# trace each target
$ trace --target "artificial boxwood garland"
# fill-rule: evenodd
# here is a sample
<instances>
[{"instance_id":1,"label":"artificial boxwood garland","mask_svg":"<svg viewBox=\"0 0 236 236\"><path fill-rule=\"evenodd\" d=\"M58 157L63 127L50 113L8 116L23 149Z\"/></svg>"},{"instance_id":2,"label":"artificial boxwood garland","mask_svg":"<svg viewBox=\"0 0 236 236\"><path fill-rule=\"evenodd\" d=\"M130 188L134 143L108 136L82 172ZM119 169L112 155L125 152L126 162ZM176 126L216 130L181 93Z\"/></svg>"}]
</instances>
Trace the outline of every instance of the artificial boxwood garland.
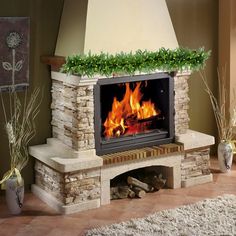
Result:
<instances>
[{"instance_id":1,"label":"artificial boxwood garland","mask_svg":"<svg viewBox=\"0 0 236 236\"><path fill-rule=\"evenodd\" d=\"M127 74L132 75L136 72L146 72L146 73L158 70L167 71L176 71L191 70L193 71L198 70L204 67L206 61L210 55L210 51L206 52L202 47L196 50L192 50L184 48L178 48L173 50L169 49L162 48L157 51L153 52L144 50L146 51L139 50L133 53L124 53L122 52L114 55L102 53L98 54L94 54L69 56L66 60L66 63L62 66L61 71L65 73L74 74L84 76L92 77L95 75L104 75L108 77L115 74Z\"/></svg>"}]
</instances>

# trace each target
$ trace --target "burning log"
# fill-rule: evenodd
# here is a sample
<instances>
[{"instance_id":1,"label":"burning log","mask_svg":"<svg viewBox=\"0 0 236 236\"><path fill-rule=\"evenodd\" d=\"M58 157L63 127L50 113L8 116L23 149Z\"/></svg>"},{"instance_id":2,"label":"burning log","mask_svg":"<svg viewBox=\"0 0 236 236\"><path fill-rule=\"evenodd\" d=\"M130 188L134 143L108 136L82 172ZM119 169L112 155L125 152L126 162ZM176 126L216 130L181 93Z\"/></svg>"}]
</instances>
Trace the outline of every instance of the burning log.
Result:
<instances>
[{"instance_id":1,"label":"burning log","mask_svg":"<svg viewBox=\"0 0 236 236\"><path fill-rule=\"evenodd\" d=\"M120 125L114 129L113 132L113 137L119 137L119 136L124 134L125 131L124 128Z\"/></svg>"},{"instance_id":2,"label":"burning log","mask_svg":"<svg viewBox=\"0 0 236 236\"><path fill-rule=\"evenodd\" d=\"M139 119L138 120L137 116L133 116L135 115L130 116L125 119L125 125L128 126L134 126L138 124L146 125L147 126L158 120L164 120L164 117L163 117L158 114L159 115L152 116L147 118Z\"/></svg>"},{"instance_id":3,"label":"burning log","mask_svg":"<svg viewBox=\"0 0 236 236\"><path fill-rule=\"evenodd\" d=\"M132 186L138 187L142 189L147 192L150 192L154 190L154 188L146 183L142 182L137 179L130 176L127 178L127 183Z\"/></svg>"},{"instance_id":4,"label":"burning log","mask_svg":"<svg viewBox=\"0 0 236 236\"><path fill-rule=\"evenodd\" d=\"M132 121L128 119L125 122L126 127L127 127L126 129L126 133L127 135L137 133L143 132L147 130L152 124L152 122L150 121L137 120L137 119L133 121Z\"/></svg>"},{"instance_id":5,"label":"burning log","mask_svg":"<svg viewBox=\"0 0 236 236\"><path fill-rule=\"evenodd\" d=\"M152 125L153 121L156 122L158 116L161 112L156 106L150 99L146 101L142 100L141 86L142 82L137 82L134 89L130 87L131 83L125 83L126 89L124 95L123 93L123 97L119 102L118 97L114 96L111 111L109 111L105 121L103 124L104 128L104 136L108 138L113 137L117 137L121 135L129 135L136 134L148 130Z\"/></svg>"},{"instance_id":6,"label":"burning log","mask_svg":"<svg viewBox=\"0 0 236 236\"><path fill-rule=\"evenodd\" d=\"M134 116L127 117L127 118L125 121L125 125L126 129L125 134L129 135L130 134L138 133L148 131L151 126L155 125L158 120L164 120L164 117L162 116L156 115L148 118L140 119Z\"/></svg>"},{"instance_id":7,"label":"burning log","mask_svg":"<svg viewBox=\"0 0 236 236\"><path fill-rule=\"evenodd\" d=\"M151 117L138 120L138 122L142 122L140 123L147 122L154 122L158 120L164 120L165 119L163 115L162 117L159 113L158 115L152 116Z\"/></svg>"}]
</instances>

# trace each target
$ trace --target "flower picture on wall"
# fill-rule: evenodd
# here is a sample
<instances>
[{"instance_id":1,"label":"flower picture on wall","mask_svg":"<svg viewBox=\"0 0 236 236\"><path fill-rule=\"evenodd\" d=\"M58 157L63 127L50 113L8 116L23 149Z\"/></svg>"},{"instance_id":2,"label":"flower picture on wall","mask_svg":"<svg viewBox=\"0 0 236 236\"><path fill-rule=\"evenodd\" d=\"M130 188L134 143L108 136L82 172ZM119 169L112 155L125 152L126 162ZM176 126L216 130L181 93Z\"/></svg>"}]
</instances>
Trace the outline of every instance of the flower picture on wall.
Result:
<instances>
[{"instance_id":1,"label":"flower picture on wall","mask_svg":"<svg viewBox=\"0 0 236 236\"><path fill-rule=\"evenodd\" d=\"M0 91L9 90L9 86L10 87L14 86L14 89L21 89L29 85L29 17L0 17Z\"/></svg>"}]
</instances>

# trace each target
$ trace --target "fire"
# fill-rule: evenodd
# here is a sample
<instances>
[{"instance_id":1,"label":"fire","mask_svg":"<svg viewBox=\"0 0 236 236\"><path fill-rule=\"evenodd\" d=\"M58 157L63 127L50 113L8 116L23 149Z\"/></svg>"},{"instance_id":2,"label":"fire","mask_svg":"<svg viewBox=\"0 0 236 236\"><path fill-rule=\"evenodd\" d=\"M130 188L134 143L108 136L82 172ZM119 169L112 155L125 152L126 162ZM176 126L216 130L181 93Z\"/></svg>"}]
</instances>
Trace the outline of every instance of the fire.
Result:
<instances>
[{"instance_id":1,"label":"fire","mask_svg":"<svg viewBox=\"0 0 236 236\"><path fill-rule=\"evenodd\" d=\"M145 119L156 116L161 112L156 109L154 103L151 102L151 100L147 101L141 101L143 95L140 90L141 82L137 82L134 90L131 89L129 83L125 83L126 89L125 95L121 101L114 97L112 106L112 110L109 112L105 122L103 124L105 129L104 133L105 137L117 137L121 135L128 134L134 134L143 131L145 125L140 125L139 122Z\"/></svg>"}]
</instances>

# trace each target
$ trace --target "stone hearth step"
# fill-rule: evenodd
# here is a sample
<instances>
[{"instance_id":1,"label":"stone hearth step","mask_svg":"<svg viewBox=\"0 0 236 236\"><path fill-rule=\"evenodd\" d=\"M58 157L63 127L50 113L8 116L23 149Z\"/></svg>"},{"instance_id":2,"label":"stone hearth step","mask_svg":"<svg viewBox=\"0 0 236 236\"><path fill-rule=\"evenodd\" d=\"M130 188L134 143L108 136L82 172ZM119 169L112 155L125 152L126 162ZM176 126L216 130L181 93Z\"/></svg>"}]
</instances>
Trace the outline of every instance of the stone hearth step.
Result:
<instances>
[{"instance_id":1,"label":"stone hearth step","mask_svg":"<svg viewBox=\"0 0 236 236\"><path fill-rule=\"evenodd\" d=\"M171 143L169 144L164 144L162 145L149 147L138 149L114 153L101 156L103 160L103 165L107 165L120 163L128 161L130 161L147 158L158 157L171 153L172 154L183 153L184 151L184 145L180 143Z\"/></svg>"}]
</instances>

